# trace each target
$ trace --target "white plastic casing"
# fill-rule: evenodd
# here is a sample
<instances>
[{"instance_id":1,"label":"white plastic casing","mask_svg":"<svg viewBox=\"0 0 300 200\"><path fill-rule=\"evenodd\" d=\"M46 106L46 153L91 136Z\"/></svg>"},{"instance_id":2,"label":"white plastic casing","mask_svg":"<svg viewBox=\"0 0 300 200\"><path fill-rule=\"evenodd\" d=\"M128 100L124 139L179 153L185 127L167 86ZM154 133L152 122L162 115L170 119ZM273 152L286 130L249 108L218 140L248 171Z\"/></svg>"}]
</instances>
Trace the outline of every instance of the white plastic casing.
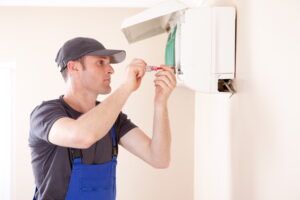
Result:
<instances>
[{"instance_id":1,"label":"white plastic casing","mask_svg":"<svg viewBox=\"0 0 300 200\"><path fill-rule=\"evenodd\" d=\"M214 93L218 92L218 79L233 79L235 76L235 9L231 7L203 7L201 8L197 8L187 9L181 16L180 22L177 30L176 51L176 59L177 67L180 67L182 74L177 74L178 83L193 90L208 93Z\"/></svg>"},{"instance_id":2,"label":"white plastic casing","mask_svg":"<svg viewBox=\"0 0 300 200\"><path fill-rule=\"evenodd\" d=\"M176 24L177 24L175 55L176 62L177 80L178 84L193 90L206 93L218 93L218 80L227 79L234 79L235 75L235 34L236 12L234 7L199 7L191 8L179 1L170 0L148 9L124 20L121 28L129 43L132 43L141 40L166 32Z\"/></svg>"}]
</instances>

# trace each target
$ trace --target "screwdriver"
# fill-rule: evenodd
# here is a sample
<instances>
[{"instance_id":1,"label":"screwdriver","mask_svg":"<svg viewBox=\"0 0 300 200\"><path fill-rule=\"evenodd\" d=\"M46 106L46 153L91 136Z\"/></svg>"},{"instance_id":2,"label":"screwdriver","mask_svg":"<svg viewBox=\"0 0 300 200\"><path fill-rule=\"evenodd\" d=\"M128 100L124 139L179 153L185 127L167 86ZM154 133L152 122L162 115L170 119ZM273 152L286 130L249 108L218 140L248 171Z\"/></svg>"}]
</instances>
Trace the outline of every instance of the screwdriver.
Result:
<instances>
[{"instance_id":1,"label":"screwdriver","mask_svg":"<svg viewBox=\"0 0 300 200\"><path fill-rule=\"evenodd\" d=\"M146 72L156 71L162 69L162 67L156 66L146 66Z\"/></svg>"}]
</instances>

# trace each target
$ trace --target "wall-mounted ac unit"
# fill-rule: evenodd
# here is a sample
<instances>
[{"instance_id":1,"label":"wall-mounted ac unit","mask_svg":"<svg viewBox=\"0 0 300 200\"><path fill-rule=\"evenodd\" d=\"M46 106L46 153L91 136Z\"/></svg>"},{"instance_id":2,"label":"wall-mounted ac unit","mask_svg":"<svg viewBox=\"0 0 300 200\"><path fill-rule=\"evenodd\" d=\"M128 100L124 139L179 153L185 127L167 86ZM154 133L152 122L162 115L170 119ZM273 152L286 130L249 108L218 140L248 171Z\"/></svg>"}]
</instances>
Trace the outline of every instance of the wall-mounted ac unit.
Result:
<instances>
[{"instance_id":1,"label":"wall-mounted ac unit","mask_svg":"<svg viewBox=\"0 0 300 200\"><path fill-rule=\"evenodd\" d=\"M235 76L235 25L236 13L234 7L196 7L190 8L185 4L181 2L172 0L164 2L135 15L124 20L121 29L130 44L131 43L141 40L166 32L171 32L176 26L175 53L175 64L177 80L179 84L196 91L208 93L227 92L234 92L231 83Z\"/></svg>"}]
</instances>

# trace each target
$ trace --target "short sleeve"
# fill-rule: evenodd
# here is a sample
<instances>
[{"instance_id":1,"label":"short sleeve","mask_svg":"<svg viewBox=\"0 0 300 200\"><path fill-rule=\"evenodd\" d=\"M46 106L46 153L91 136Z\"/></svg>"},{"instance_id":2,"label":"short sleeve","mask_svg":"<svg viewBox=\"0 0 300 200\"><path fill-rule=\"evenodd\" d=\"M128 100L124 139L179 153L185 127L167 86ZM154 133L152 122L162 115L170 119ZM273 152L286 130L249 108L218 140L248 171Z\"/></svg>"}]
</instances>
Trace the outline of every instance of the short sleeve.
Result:
<instances>
[{"instance_id":1,"label":"short sleeve","mask_svg":"<svg viewBox=\"0 0 300 200\"><path fill-rule=\"evenodd\" d=\"M68 117L68 116L63 106L59 102L53 101L49 101L51 102L44 102L33 110L30 116L30 128L29 145L34 146L44 142L50 143L48 139L48 136L51 128L55 121L63 117Z\"/></svg>"},{"instance_id":2,"label":"short sleeve","mask_svg":"<svg viewBox=\"0 0 300 200\"><path fill-rule=\"evenodd\" d=\"M118 117L116 125L117 126L117 130L119 138L120 139L122 137L132 129L137 127L127 116L127 115L122 112L121 112Z\"/></svg>"}]
</instances>

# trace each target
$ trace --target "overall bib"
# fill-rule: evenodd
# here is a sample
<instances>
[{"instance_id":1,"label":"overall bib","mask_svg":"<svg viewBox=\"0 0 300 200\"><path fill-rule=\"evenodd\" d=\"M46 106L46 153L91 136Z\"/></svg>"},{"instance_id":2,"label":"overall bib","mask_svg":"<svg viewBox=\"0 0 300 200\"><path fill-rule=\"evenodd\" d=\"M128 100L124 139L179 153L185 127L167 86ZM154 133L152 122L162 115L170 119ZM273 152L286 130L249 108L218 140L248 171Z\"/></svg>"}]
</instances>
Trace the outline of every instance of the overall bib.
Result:
<instances>
[{"instance_id":1,"label":"overall bib","mask_svg":"<svg viewBox=\"0 0 300 200\"><path fill-rule=\"evenodd\" d=\"M86 164L82 163L81 158L81 153L76 155L75 150L71 149L71 153L73 158L72 170L68 189L67 194L65 199L68 200L116 200L116 170L118 150L117 135L114 127L112 127L109 134L110 134L112 142L112 160L108 162L101 164ZM32 200L36 200L35 196ZM37 191L36 187L35 194ZM76 150L78 152L80 150Z\"/></svg>"},{"instance_id":2,"label":"overall bib","mask_svg":"<svg viewBox=\"0 0 300 200\"><path fill-rule=\"evenodd\" d=\"M81 158L76 158L73 160L72 171L69 186L66 197L66 200L116 200L116 176L117 154L117 135L113 126L110 131L111 138L113 147L113 151L112 160L108 162L101 164L86 164L82 163Z\"/></svg>"}]
</instances>

